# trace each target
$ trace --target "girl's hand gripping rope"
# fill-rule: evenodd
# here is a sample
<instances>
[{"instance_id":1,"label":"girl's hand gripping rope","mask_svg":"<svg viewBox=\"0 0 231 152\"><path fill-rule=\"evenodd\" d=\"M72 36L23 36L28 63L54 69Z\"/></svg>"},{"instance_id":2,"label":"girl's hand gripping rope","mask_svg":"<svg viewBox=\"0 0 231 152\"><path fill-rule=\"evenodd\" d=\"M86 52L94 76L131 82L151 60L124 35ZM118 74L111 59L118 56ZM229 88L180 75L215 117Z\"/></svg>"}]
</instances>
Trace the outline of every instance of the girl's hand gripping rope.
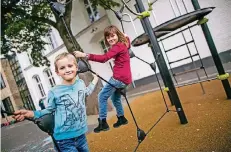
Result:
<instances>
[{"instance_id":1,"label":"girl's hand gripping rope","mask_svg":"<svg viewBox=\"0 0 231 152\"><path fill-rule=\"evenodd\" d=\"M73 53L75 56L75 57L79 58L77 57L82 58L83 58L87 56L87 54L83 52L79 51L74 51Z\"/></svg>"}]
</instances>

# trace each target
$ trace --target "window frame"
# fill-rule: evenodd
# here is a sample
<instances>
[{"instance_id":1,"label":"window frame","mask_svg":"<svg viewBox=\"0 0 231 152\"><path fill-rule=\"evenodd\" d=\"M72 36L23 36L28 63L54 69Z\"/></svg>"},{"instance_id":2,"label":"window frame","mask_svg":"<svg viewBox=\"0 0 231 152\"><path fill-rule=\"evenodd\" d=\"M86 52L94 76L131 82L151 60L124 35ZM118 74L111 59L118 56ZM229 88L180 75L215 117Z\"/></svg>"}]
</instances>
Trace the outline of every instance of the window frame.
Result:
<instances>
[{"instance_id":1,"label":"window frame","mask_svg":"<svg viewBox=\"0 0 231 152\"><path fill-rule=\"evenodd\" d=\"M1 90L5 88L6 88L6 84L3 78L2 73L0 73L0 80L1 86Z\"/></svg>"},{"instance_id":2,"label":"window frame","mask_svg":"<svg viewBox=\"0 0 231 152\"><path fill-rule=\"evenodd\" d=\"M83 1L85 8L86 11L88 16L89 21L92 23L100 19L100 12L99 12L97 7L96 6L94 11L94 9L90 1L90 0L83 0ZM90 13L89 15L88 8L90 9ZM95 13L96 12L99 14L95 15ZM93 19L92 21L91 17L92 15ZM87 5L85 2L87 1Z\"/></svg>"},{"instance_id":3,"label":"window frame","mask_svg":"<svg viewBox=\"0 0 231 152\"><path fill-rule=\"evenodd\" d=\"M48 39L49 46L51 49L51 51L55 49L55 43L51 35L53 33L49 32L47 35L47 39Z\"/></svg>"},{"instance_id":4,"label":"window frame","mask_svg":"<svg viewBox=\"0 0 231 152\"><path fill-rule=\"evenodd\" d=\"M47 81L49 84L49 86L50 88L55 86L56 84L56 83L53 76L52 71L48 68L46 68L43 72Z\"/></svg>"},{"instance_id":5,"label":"window frame","mask_svg":"<svg viewBox=\"0 0 231 152\"><path fill-rule=\"evenodd\" d=\"M11 100L10 97L8 97L2 100L2 106L5 108L3 109L9 112L12 113L14 112L14 108ZM7 116L10 116L10 114L7 114Z\"/></svg>"},{"instance_id":6,"label":"window frame","mask_svg":"<svg viewBox=\"0 0 231 152\"><path fill-rule=\"evenodd\" d=\"M104 39L99 41L101 49L102 49L104 53L107 53L109 48L110 47L107 47L105 42ZM102 46L102 44L103 44L103 45Z\"/></svg>"},{"instance_id":7,"label":"window frame","mask_svg":"<svg viewBox=\"0 0 231 152\"><path fill-rule=\"evenodd\" d=\"M32 77L33 79L36 84L37 88L40 93L41 97L46 97L46 92L45 94L44 87L43 86L40 78L39 75L35 75Z\"/></svg>"},{"instance_id":8,"label":"window frame","mask_svg":"<svg viewBox=\"0 0 231 152\"><path fill-rule=\"evenodd\" d=\"M102 38L99 42L99 44L101 48L101 50L105 53L107 53L109 49L110 48L106 46L104 38L103 40ZM113 63L110 61L108 61L110 67L113 72L113 69L114 63ZM102 44L103 44L103 45L102 46Z\"/></svg>"},{"instance_id":9,"label":"window frame","mask_svg":"<svg viewBox=\"0 0 231 152\"><path fill-rule=\"evenodd\" d=\"M34 63L33 62L33 60L31 56L31 52L27 52L27 54L30 64Z\"/></svg>"}]
</instances>

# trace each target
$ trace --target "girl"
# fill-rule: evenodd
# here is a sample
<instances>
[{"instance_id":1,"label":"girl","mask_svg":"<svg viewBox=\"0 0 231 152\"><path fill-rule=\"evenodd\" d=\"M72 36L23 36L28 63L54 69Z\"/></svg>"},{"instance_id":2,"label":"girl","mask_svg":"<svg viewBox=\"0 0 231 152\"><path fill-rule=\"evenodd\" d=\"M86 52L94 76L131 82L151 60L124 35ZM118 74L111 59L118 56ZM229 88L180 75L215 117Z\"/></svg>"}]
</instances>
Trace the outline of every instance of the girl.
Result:
<instances>
[{"instance_id":1,"label":"girl","mask_svg":"<svg viewBox=\"0 0 231 152\"><path fill-rule=\"evenodd\" d=\"M110 83L117 88L124 88L132 82L132 79L130 65L130 58L128 49L130 48L130 44L129 39L125 37L125 35L121 32L120 32L118 28L112 25L111 25L104 30L104 36L106 45L110 48L107 53L103 55L87 54L79 51L75 51L74 54L77 57L85 57L89 60L104 63L110 59L114 58L113 76L110 78L109 83ZM115 88L108 84L106 84L101 91L98 96L99 106L99 117L98 119L99 123L98 128L97 126L94 130L95 133L102 131L110 130L106 120L107 114L107 101L110 96L114 106L115 106L117 114L118 121L114 124L113 125L114 128L117 128L128 123L128 121L124 116L124 112L123 107L121 101L121 95Z\"/></svg>"}]
</instances>

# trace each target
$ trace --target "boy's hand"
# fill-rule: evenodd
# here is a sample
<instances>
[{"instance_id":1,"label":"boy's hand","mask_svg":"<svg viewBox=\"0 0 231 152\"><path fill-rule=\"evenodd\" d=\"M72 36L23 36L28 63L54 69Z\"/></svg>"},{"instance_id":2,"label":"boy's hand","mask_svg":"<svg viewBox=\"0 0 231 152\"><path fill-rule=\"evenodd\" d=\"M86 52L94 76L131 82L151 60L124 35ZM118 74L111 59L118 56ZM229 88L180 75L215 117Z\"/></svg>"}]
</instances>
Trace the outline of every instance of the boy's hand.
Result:
<instances>
[{"instance_id":1,"label":"boy's hand","mask_svg":"<svg viewBox=\"0 0 231 152\"><path fill-rule=\"evenodd\" d=\"M93 76L93 78L92 82L95 86L97 84L98 80L98 76L94 74L92 74Z\"/></svg>"},{"instance_id":2,"label":"boy's hand","mask_svg":"<svg viewBox=\"0 0 231 152\"><path fill-rule=\"evenodd\" d=\"M33 111L25 110L17 110L19 111L15 111L14 114L13 118L14 118L18 121L22 121L26 118L33 118L34 116L34 112Z\"/></svg>"},{"instance_id":3,"label":"boy's hand","mask_svg":"<svg viewBox=\"0 0 231 152\"><path fill-rule=\"evenodd\" d=\"M74 57L80 57L81 58L86 57L86 53L84 53L79 51L75 51L72 53L76 56Z\"/></svg>"}]
</instances>

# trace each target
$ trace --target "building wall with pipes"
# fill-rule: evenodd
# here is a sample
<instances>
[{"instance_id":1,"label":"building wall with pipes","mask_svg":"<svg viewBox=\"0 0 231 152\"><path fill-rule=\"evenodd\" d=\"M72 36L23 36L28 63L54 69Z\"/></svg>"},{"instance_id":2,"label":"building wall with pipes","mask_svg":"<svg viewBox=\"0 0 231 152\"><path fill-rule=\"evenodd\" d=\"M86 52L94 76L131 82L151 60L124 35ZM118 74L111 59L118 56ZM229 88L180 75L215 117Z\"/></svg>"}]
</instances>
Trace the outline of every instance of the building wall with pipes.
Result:
<instances>
[{"instance_id":1,"label":"building wall with pipes","mask_svg":"<svg viewBox=\"0 0 231 152\"><path fill-rule=\"evenodd\" d=\"M210 30L219 53L230 50L231 48L231 11L230 9L231 5L231 1L227 0L212 1L210 0L198 0L200 4L201 8L210 7L217 7L210 13L205 17L209 19L208 24ZM149 19L153 28L161 24L177 17L181 15L186 13L185 7L181 0L158 0L152 5L153 10ZM155 74L148 65L134 58L135 59L131 59L131 66L134 80L138 80L149 76ZM205 58L211 55L202 31L200 27L196 26L191 29L197 47L201 58ZM131 22L123 22L125 33L130 36L133 41L137 36L138 36L144 33L140 19L133 20L136 28L135 32ZM132 48L136 56L137 56L151 63L155 61L151 50L147 44ZM169 52L168 53L169 61L174 61L188 56L187 48L184 46ZM163 41L165 49L169 49L184 43L183 35L179 34ZM111 24L117 25L122 30L120 22L116 18L113 12L107 11ZM193 6L190 0L183 0L188 12L194 11ZM192 61L188 59L171 65L172 68L180 66ZM132 10L136 11L135 4L137 3L133 0L128 4ZM188 31L183 32L186 39L188 41L192 40L189 33L189 29ZM193 44L189 44L190 51L195 54L195 48ZM137 17L131 13L126 9L125 9L124 13L128 13L134 19ZM146 9L148 8L148 0L144 0L143 3ZM123 20L129 20L129 15L124 15ZM166 60L166 55L163 51L162 43L159 43L163 53ZM198 57L194 57L193 59L198 60ZM197 22L191 23L193 24Z\"/></svg>"},{"instance_id":2,"label":"building wall with pipes","mask_svg":"<svg viewBox=\"0 0 231 152\"><path fill-rule=\"evenodd\" d=\"M1 62L0 67L1 81L1 109L6 110L10 112L14 112L14 111L19 109L23 107L23 103L21 99L20 93L18 89L17 85L14 78L12 70L9 63L7 59L1 59L0 62ZM1 123L10 122L12 119L11 115L9 115L1 113Z\"/></svg>"}]
</instances>

